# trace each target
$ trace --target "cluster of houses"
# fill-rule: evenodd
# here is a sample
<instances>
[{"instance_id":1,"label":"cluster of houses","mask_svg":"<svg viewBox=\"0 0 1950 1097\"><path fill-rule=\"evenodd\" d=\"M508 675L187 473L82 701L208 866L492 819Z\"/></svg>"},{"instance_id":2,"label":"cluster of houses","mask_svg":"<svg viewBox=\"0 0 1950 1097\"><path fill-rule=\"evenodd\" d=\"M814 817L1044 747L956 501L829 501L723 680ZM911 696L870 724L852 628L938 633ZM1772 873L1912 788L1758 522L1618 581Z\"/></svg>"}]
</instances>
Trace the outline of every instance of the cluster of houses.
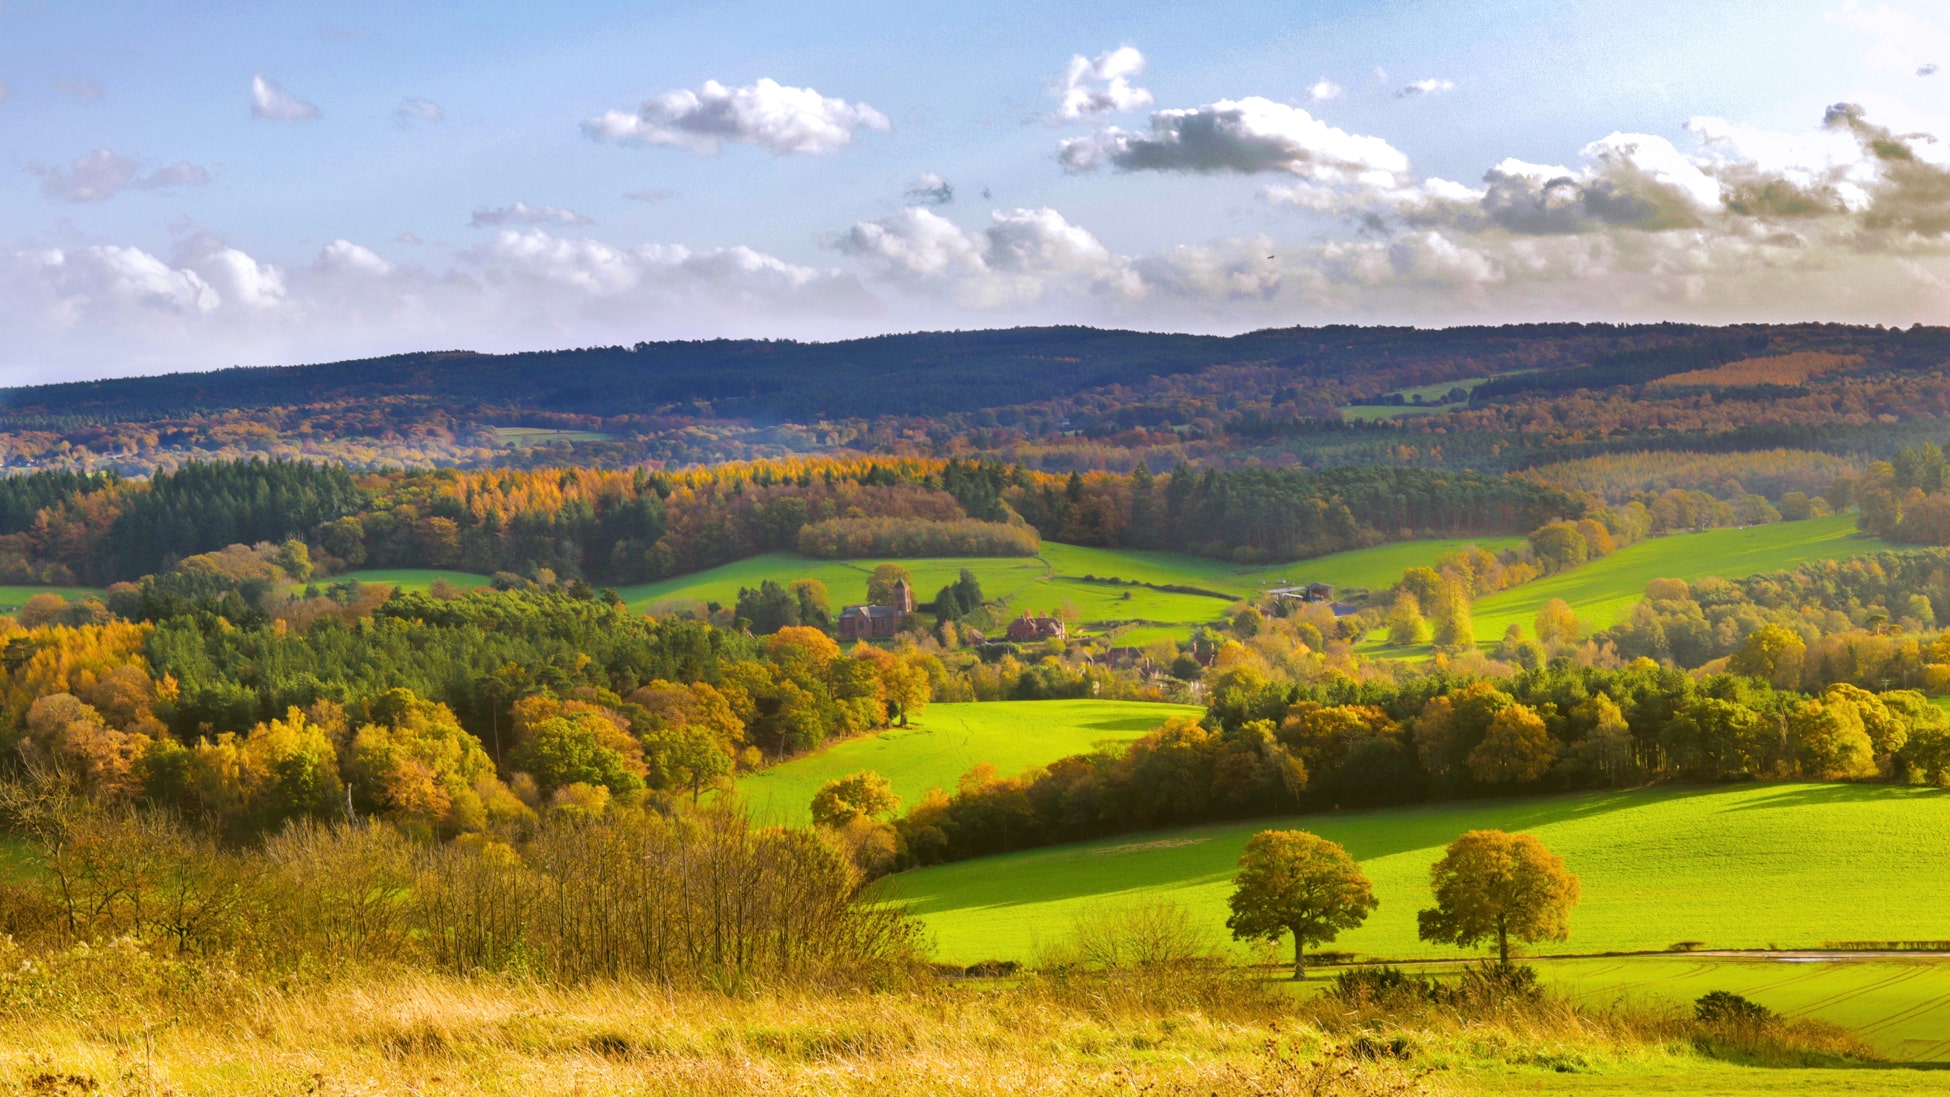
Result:
<instances>
[{"instance_id":1,"label":"cluster of houses","mask_svg":"<svg viewBox=\"0 0 1950 1097\"><path fill-rule=\"evenodd\" d=\"M896 580L885 603L846 605L837 619L836 628L840 638L847 641L892 639L899 633L903 620L915 611L915 601L909 584L904 580ZM1008 641L1022 643L1066 638L1068 629L1058 617L1025 611L1006 625Z\"/></svg>"}]
</instances>

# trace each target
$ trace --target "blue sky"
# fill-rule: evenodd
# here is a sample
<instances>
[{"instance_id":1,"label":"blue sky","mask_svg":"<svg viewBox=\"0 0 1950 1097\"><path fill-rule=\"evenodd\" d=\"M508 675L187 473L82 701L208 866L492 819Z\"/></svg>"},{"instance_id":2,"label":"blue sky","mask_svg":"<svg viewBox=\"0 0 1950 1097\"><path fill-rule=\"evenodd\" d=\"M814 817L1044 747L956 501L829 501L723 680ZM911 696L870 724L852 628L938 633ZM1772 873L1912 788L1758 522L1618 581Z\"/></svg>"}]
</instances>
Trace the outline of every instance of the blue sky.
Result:
<instances>
[{"instance_id":1,"label":"blue sky","mask_svg":"<svg viewBox=\"0 0 1950 1097\"><path fill-rule=\"evenodd\" d=\"M321 359L431 347L506 349L720 335L827 338L886 331L1060 321L1210 332L1320 322L1470 323L1530 319L1823 319L1950 323L1950 157L1933 137L1950 129L1950 20L1940 5L1847 3L986 4L952 10L912 4L290 3L3 0L0 10L0 306L0 381Z\"/></svg>"}]
</instances>

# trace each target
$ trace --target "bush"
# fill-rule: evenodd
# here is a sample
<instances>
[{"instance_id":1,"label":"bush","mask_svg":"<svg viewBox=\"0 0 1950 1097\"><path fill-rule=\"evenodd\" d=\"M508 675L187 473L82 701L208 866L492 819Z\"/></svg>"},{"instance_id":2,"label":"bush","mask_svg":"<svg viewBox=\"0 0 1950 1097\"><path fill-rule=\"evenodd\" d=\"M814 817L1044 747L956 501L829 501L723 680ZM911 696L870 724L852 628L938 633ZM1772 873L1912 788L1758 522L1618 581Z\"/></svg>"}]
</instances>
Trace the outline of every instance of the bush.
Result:
<instances>
[{"instance_id":1,"label":"bush","mask_svg":"<svg viewBox=\"0 0 1950 1097\"><path fill-rule=\"evenodd\" d=\"M1716 990L1700 997L1695 1002L1696 1018L1699 1022L1707 1024L1764 1024L1777 1020L1777 1015L1771 1010L1738 994Z\"/></svg>"},{"instance_id":2,"label":"bush","mask_svg":"<svg viewBox=\"0 0 1950 1097\"><path fill-rule=\"evenodd\" d=\"M1436 997L1437 987L1428 977L1408 973L1391 966L1355 968L1338 973L1329 993L1340 1001L1352 1006L1371 1006L1407 1001L1429 1001Z\"/></svg>"}]
</instances>

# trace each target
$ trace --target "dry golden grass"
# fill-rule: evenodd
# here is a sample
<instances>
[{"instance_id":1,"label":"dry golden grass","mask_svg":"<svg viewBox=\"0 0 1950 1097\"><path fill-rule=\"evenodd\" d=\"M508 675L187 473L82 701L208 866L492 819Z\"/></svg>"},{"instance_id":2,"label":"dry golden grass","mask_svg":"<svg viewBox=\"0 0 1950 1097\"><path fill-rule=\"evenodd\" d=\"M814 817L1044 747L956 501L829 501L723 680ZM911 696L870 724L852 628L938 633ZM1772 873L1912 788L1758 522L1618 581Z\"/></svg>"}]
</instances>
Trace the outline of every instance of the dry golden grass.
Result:
<instances>
[{"instance_id":1,"label":"dry golden grass","mask_svg":"<svg viewBox=\"0 0 1950 1097\"><path fill-rule=\"evenodd\" d=\"M10 1002L0 1013L0 1092L59 1094L884 1094L1449 1094L1565 1071L1616 1075L1713 1065L1694 1050L1690 1027L1674 1018L1578 1010L1554 1000L1465 1012L1432 1008L1371 1010L1222 969L1158 979L1139 974L1027 977L1017 983L932 981L883 991L762 993L738 997L622 983L563 988L524 982L401 974L260 986L217 968L190 968L115 945L77 961L56 959L62 996Z\"/></svg>"},{"instance_id":2,"label":"dry golden grass","mask_svg":"<svg viewBox=\"0 0 1950 1097\"><path fill-rule=\"evenodd\" d=\"M1761 385L1796 385L1816 376L1863 365L1862 357L1820 352L1797 352L1789 354L1743 359L1709 369L1695 370L1667 376L1651 382L1648 387L1735 387Z\"/></svg>"}]
</instances>

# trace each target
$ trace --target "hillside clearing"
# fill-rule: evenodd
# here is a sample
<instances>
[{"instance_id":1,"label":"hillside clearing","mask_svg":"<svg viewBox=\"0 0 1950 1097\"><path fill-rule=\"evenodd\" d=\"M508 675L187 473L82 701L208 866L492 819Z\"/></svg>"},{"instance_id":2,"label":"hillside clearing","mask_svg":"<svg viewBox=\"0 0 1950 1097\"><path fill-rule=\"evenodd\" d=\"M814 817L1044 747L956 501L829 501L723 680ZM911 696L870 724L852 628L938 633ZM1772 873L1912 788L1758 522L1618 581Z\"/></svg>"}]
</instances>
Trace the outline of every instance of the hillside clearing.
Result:
<instances>
[{"instance_id":1,"label":"hillside clearing","mask_svg":"<svg viewBox=\"0 0 1950 1097\"><path fill-rule=\"evenodd\" d=\"M960 777L979 763L990 763L1001 776L1021 773L1065 756L1087 751L1100 742L1126 742L1154 729L1171 716L1200 717L1202 709L1188 706L1119 701L1056 700L943 704L931 705L911 727L843 741L816 753L750 774L739 780L738 790L758 817L796 825L811 821L808 806L812 796L826 781L868 768L887 778L904 805L911 806L933 787L951 791Z\"/></svg>"},{"instance_id":2,"label":"hillside clearing","mask_svg":"<svg viewBox=\"0 0 1950 1097\"><path fill-rule=\"evenodd\" d=\"M1476 636L1480 642L1498 642L1510 624L1520 624L1529 635L1536 612L1552 598L1562 598L1571 604L1588 630L1606 629L1627 617L1653 579L1672 578L1690 581L1710 576L1731 579L1791 568L1806 561L1854 556L1905 547L1857 533L1852 515L1838 515L1825 518L1670 535L1639 542L1602 558L1478 600L1473 607Z\"/></svg>"}]
</instances>

